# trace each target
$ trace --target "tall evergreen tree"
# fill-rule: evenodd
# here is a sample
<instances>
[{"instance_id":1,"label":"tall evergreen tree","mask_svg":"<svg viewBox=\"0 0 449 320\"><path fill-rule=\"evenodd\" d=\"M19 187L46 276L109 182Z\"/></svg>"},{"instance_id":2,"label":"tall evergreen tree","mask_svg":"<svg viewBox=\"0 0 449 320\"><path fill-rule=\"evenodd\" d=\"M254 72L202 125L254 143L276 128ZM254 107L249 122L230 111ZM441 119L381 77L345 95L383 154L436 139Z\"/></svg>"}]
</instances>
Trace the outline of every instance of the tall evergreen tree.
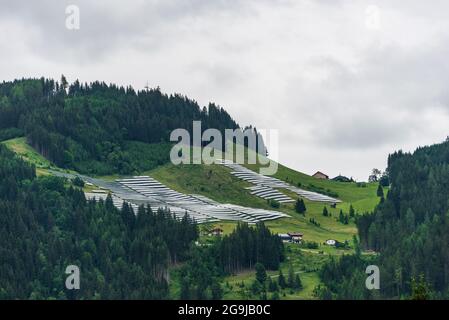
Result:
<instances>
[{"instance_id":1,"label":"tall evergreen tree","mask_svg":"<svg viewBox=\"0 0 449 320\"><path fill-rule=\"evenodd\" d=\"M381 184L379 184L377 190L377 196L381 198L384 198L384 192Z\"/></svg>"},{"instance_id":2,"label":"tall evergreen tree","mask_svg":"<svg viewBox=\"0 0 449 320\"><path fill-rule=\"evenodd\" d=\"M305 215L306 209L306 207L303 199L300 198L296 200L295 207L295 211L298 213Z\"/></svg>"}]
</instances>

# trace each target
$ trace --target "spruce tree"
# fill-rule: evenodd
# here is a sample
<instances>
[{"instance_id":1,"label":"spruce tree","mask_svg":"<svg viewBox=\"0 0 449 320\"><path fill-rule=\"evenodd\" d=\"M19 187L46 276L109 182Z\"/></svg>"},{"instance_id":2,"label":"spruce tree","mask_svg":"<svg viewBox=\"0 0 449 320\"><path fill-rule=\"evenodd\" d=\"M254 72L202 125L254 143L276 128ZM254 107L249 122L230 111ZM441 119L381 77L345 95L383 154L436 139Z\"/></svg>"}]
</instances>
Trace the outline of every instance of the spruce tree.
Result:
<instances>
[{"instance_id":1,"label":"spruce tree","mask_svg":"<svg viewBox=\"0 0 449 320\"><path fill-rule=\"evenodd\" d=\"M384 198L384 192L382 187L381 184L379 184L377 190L377 196L381 198Z\"/></svg>"},{"instance_id":2,"label":"spruce tree","mask_svg":"<svg viewBox=\"0 0 449 320\"><path fill-rule=\"evenodd\" d=\"M295 210L296 212L304 215L306 211L306 207L303 199L298 199L296 202L295 206Z\"/></svg>"},{"instance_id":3,"label":"spruce tree","mask_svg":"<svg viewBox=\"0 0 449 320\"><path fill-rule=\"evenodd\" d=\"M345 222L345 218L342 210L340 210L339 215L339 221L340 223L344 223Z\"/></svg>"},{"instance_id":4,"label":"spruce tree","mask_svg":"<svg viewBox=\"0 0 449 320\"><path fill-rule=\"evenodd\" d=\"M290 263L288 273L288 278L287 283L289 288L294 288L295 280L295 275L294 270L292 265Z\"/></svg>"},{"instance_id":5,"label":"spruce tree","mask_svg":"<svg viewBox=\"0 0 449 320\"><path fill-rule=\"evenodd\" d=\"M299 274L297 274L295 275L294 284L294 289L298 290L302 289L302 282L300 278Z\"/></svg>"},{"instance_id":6,"label":"spruce tree","mask_svg":"<svg viewBox=\"0 0 449 320\"><path fill-rule=\"evenodd\" d=\"M350 218L354 218L355 216L355 210L352 204L351 203L349 210L349 214Z\"/></svg>"},{"instance_id":7,"label":"spruce tree","mask_svg":"<svg viewBox=\"0 0 449 320\"><path fill-rule=\"evenodd\" d=\"M282 270L279 270L279 272L278 283L280 288L285 289L287 286L285 278L283 274Z\"/></svg>"},{"instance_id":8,"label":"spruce tree","mask_svg":"<svg viewBox=\"0 0 449 320\"><path fill-rule=\"evenodd\" d=\"M263 285L263 283L264 285L267 278L267 274L264 265L260 263L258 263L255 265L256 273L256 280Z\"/></svg>"}]
</instances>

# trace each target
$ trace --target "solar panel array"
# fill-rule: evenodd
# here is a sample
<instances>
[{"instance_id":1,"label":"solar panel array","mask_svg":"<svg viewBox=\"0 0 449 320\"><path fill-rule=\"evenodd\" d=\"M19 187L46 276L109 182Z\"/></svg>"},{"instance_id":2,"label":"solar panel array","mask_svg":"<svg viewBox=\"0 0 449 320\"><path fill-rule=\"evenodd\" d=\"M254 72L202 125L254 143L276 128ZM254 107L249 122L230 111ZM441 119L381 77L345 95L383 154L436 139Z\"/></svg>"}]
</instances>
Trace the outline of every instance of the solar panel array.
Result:
<instances>
[{"instance_id":1,"label":"solar panel array","mask_svg":"<svg viewBox=\"0 0 449 320\"><path fill-rule=\"evenodd\" d=\"M249 189L253 195L269 200L275 200L279 202L280 203L288 203L296 201L294 200L277 190L267 186L260 185L256 185L248 188L246 189Z\"/></svg>"},{"instance_id":2,"label":"solar panel array","mask_svg":"<svg viewBox=\"0 0 449 320\"><path fill-rule=\"evenodd\" d=\"M228 204L222 204L201 195L188 195L172 190L151 177L145 176L139 176L130 178L116 180L119 184L144 196L147 198L146 203L150 203L156 210L160 207L168 208L173 213L182 216L186 213L199 223L209 222L223 220L241 221L251 223L276 219L289 216L280 212L246 207Z\"/></svg>"},{"instance_id":3,"label":"solar panel array","mask_svg":"<svg viewBox=\"0 0 449 320\"><path fill-rule=\"evenodd\" d=\"M136 212L140 205L150 206L155 213L160 208L171 210L169 211L180 219L186 214L198 223L203 223L220 221L224 220L239 221L250 223L256 223L262 221L273 220L284 217L289 217L287 214L276 211L253 208L230 204L222 204L204 196L200 195L188 195L172 190L151 177L145 176L138 176L111 182L86 176L60 172L58 171L51 171L54 175L72 179L77 176L91 185L99 186L100 190L85 193L87 199L105 200L110 191L113 203L117 208L122 209L123 202L127 202Z\"/></svg>"},{"instance_id":4,"label":"solar panel array","mask_svg":"<svg viewBox=\"0 0 449 320\"><path fill-rule=\"evenodd\" d=\"M294 200L275 189L286 189L295 193L299 196L311 201L331 203L340 203L341 201L332 197L318 193L301 189L273 177L267 176L260 174L233 162L228 160L219 159L216 163L226 166L232 170L231 174L243 180L254 184L254 186L248 188L252 194L260 197L264 199L273 199L282 203L293 202Z\"/></svg>"}]
</instances>

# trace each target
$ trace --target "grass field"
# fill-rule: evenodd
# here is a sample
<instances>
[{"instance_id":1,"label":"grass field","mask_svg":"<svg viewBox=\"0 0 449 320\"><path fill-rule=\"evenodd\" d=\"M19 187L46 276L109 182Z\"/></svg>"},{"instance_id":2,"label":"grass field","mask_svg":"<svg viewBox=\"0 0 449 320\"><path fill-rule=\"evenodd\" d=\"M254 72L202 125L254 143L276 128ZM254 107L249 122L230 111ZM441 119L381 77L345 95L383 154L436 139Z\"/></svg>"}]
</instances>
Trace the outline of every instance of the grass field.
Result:
<instances>
[{"instance_id":1,"label":"grass field","mask_svg":"<svg viewBox=\"0 0 449 320\"><path fill-rule=\"evenodd\" d=\"M359 187L354 183L344 183L329 181L317 181L316 184L325 185L327 189L338 192L343 203L334 208L326 207L332 216L326 218L322 214L324 204L305 200L307 211L305 217L294 212L294 204L282 204L279 210L290 215L291 217L265 223L275 232L281 232L298 231L304 233L307 240L321 243L328 239L333 239L341 241L350 240L357 230L352 220L348 226L336 221L341 208L347 214L352 203L357 212L361 213L372 210L378 201L376 194L377 184L368 184L364 187ZM250 184L230 175L230 169L220 165L182 165L176 166L168 164L144 173L150 175L164 184L180 192L204 195L223 203L228 203L273 210L266 200L254 196L246 189ZM280 174L277 178L288 177L287 181L294 180L303 183L314 180L310 177L289 169L283 169L284 174ZM231 232L236 224L232 222L221 222L216 224L220 226L227 232ZM319 227L309 222L311 217L321 225ZM282 191L293 197L292 193Z\"/></svg>"},{"instance_id":2,"label":"grass field","mask_svg":"<svg viewBox=\"0 0 449 320\"><path fill-rule=\"evenodd\" d=\"M344 183L325 180L319 180L281 165L274 177L292 184L306 189L311 186L319 187L337 194L342 203L338 204L336 208L326 207L332 216L326 217L322 215L324 204L305 200L307 210L305 216L299 214L294 211L294 204L282 204L279 209L273 209L267 201L252 195L246 189L250 184L231 175L229 168L219 165L178 165L167 164L140 174L148 174L174 190L189 194L201 194L222 203L230 203L244 206L281 211L287 213L290 217L265 223L275 233L298 232L304 233L304 240L319 243L318 249L305 249L293 244L287 244L286 249L287 261L283 263L281 267L285 276L288 272L289 264L293 266L295 272L299 272L304 287L301 291L292 292L288 289L281 291L281 299L313 299L313 289L320 283L317 271L324 262L331 257L337 257L351 252L353 249L338 249L322 244L328 239L334 239L342 242L346 240L350 242L357 231L353 218L347 226L339 222L337 218L341 208L347 215L351 203L358 214L373 210L379 199L376 194L377 184L368 184ZM22 157L36 166L38 175L44 175L49 174L48 169L63 170L56 167L27 144L25 138L16 138L1 142ZM256 297L248 296L248 288L255 278L253 270L230 276L225 279L224 295L225 299L251 299ZM236 226L235 222L223 221L212 225L221 227L226 234L231 233ZM171 284L173 298L179 290L175 280ZM121 177L118 174L100 178L111 181ZM258 171L260 164L245 165L252 170ZM280 191L295 199L297 195L282 189ZM279 272L269 272L270 276L276 278ZM310 222L311 217L320 225L318 226ZM245 286L241 287L242 280Z\"/></svg>"},{"instance_id":3,"label":"grass field","mask_svg":"<svg viewBox=\"0 0 449 320\"><path fill-rule=\"evenodd\" d=\"M17 138L0 142L3 144L27 161L34 164L38 168L52 168L53 164L48 160L41 155L30 146L26 143L26 139L23 137L19 137L21 138Z\"/></svg>"},{"instance_id":4,"label":"grass field","mask_svg":"<svg viewBox=\"0 0 449 320\"><path fill-rule=\"evenodd\" d=\"M342 242L346 240L352 245L352 237L358 233L353 218L347 226L337 220L340 209L347 215L351 203L358 214L362 214L373 210L379 199L376 194L377 184L373 183L369 184L345 183L326 180L319 180L281 165L279 165L278 170L274 177L296 186L306 188L311 185L323 188L337 194L342 203L338 204L336 208L326 206L331 215L325 218L322 214L324 204L305 200L307 211L304 217L294 211L294 204L282 204L279 210L290 215L290 217L265 223L274 233L299 232L304 233L304 240L319 243L319 249L304 249L294 244L287 244L287 261L282 264L283 274L287 275L291 263L295 272L299 273L303 284L303 290L294 292L289 289L282 290L280 294L281 299L314 299L313 290L320 282L317 270L330 258L352 253L352 249L337 249L324 244L325 240L332 239ZM251 195L246 189L250 184L230 175L230 169L220 165L185 165L175 166L170 163L146 173L179 192L202 194L222 203L229 203L266 209L273 209L265 200ZM251 295L249 289L255 278L255 271L248 271L225 278L224 299L257 299ZM221 227L226 235L234 230L237 223L224 221L212 225ZM296 200L297 195L285 190L279 190ZM259 165L245 165L251 169L258 172ZM270 276L276 278L279 272L269 272ZM314 219L320 226L310 223L310 218Z\"/></svg>"}]
</instances>

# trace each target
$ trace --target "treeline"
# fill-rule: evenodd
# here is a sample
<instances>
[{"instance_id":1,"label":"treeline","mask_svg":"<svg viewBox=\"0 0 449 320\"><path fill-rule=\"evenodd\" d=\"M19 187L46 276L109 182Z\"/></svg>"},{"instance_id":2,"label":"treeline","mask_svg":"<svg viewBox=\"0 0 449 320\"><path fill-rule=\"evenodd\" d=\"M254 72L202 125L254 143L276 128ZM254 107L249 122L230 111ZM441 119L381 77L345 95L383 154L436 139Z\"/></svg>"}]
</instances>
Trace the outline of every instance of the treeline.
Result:
<instances>
[{"instance_id":1,"label":"treeline","mask_svg":"<svg viewBox=\"0 0 449 320\"><path fill-rule=\"evenodd\" d=\"M192 133L192 120L202 121L202 129L215 128L223 132L226 128L233 129L239 128L237 124L224 109L211 103L208 107L201 108L196 102L180 95L165 95L158 88L136 92L132 87L123 87L97 82L82 84L76 81L70 85L63 76L60 82L49 79L25 79L0 83L0 134L5 138L11 138L22 132L26 135L28 142L44 156L59 166L77 170L84 173L99 174L119 173L126 174L151 169L156 165L169 161L169 153L167 147L171 131L177 128L183 128ZM135 141L151 145L137 147L128 142ZM151 161L141 161L150 153L154 155ZM163 143L163 147L152 146Z\"/></svg>"},{"instance_id":2,"label":"treeline","mask_svg":"<svg viewBox=\"0 0 449 320\"><path fill-rule=\"evenodd\" d=\"M261 263L266 268L270 270L277 270L284 257L283 244L281 240L276 234L272 234L270 230L262 223L257 223L254 228L246 224L239 223L234 232L229 235L224 237L219 244L218 252L220 259L220 265L226 273L232 273L238 272L248 268L253 268L256 263Z\"/></svg>"},{"instance_id":3,"label":"treeline","mask_svg":"<svg viewBox=\"0 0 449 320\"><path fill-rule=\"evenodd\" d=\"M363 258L359 255L344 255L340 258L337 259L332 257L322 268L319 273L320 278L324 284L314 288L314 295L321 300L362 300L371 299L376 297L376 291L366 290L365 282L368 275L365 272L367 265L377 264L376 257Z\"/></svg>"},{"instance_id":4,"label":"treeline","mask_svg":"<svg viewBox=\"0 0 449 320\"><path fill-rule=\"evenodd\" d=\"M389 179L392 185L385 198L382 197L374 212L358 217L357 222L361 244L365 249L370 249L379 253L377 264L379 265L381 274L381 285L380 296L387 298L412 298L416 297L441 298L448 298L449 280L449 203L448 199L449 181L449 140L443 143L418 149L412 154L399 151L389 156L388 163Z\"/></svg>"},{"instance_id":5,"label":"treeline","mask_svg":"<svg viewBox=\"0 0 449 320\"><path fill-rule=\"evenodd\" d=\"M278 270L281 262L284 260L284 248L282 242L277 235L272 234L268 228L262 223L258 223L253 227L243 223L239 223L234 231L230 234L223 237L210 245L199 247L193 247L190 253L190 257L187 262L180 270L180 299L221 299L223 293L221 282L224 276L245 270L254 269L258 266L272 270Z\"/></svg>"},{"instance_id":6,"label":"treeline","mask_svg":"<svg viewBox=\"0 0 449 320\"><path fill-rule=\"evenodd\" d=\"M80 189L66 186L64 180L54 177L46 177L36 178L34 168L17 157L0 144L0 299L162 299L168 297L168 267L174 262L185 261L189 247L198 237L197 226L187 219L177 220L170 213L163 210L152 212L150 208L140 207L136 216L131 207L124 205L121 211L115 208L110 197L105 201L86 201L83 193ZM68 265L77 265L80 270L80 290L67 290L65 286L66 277L65 270Z\"/></svg>"}]
</instances>

